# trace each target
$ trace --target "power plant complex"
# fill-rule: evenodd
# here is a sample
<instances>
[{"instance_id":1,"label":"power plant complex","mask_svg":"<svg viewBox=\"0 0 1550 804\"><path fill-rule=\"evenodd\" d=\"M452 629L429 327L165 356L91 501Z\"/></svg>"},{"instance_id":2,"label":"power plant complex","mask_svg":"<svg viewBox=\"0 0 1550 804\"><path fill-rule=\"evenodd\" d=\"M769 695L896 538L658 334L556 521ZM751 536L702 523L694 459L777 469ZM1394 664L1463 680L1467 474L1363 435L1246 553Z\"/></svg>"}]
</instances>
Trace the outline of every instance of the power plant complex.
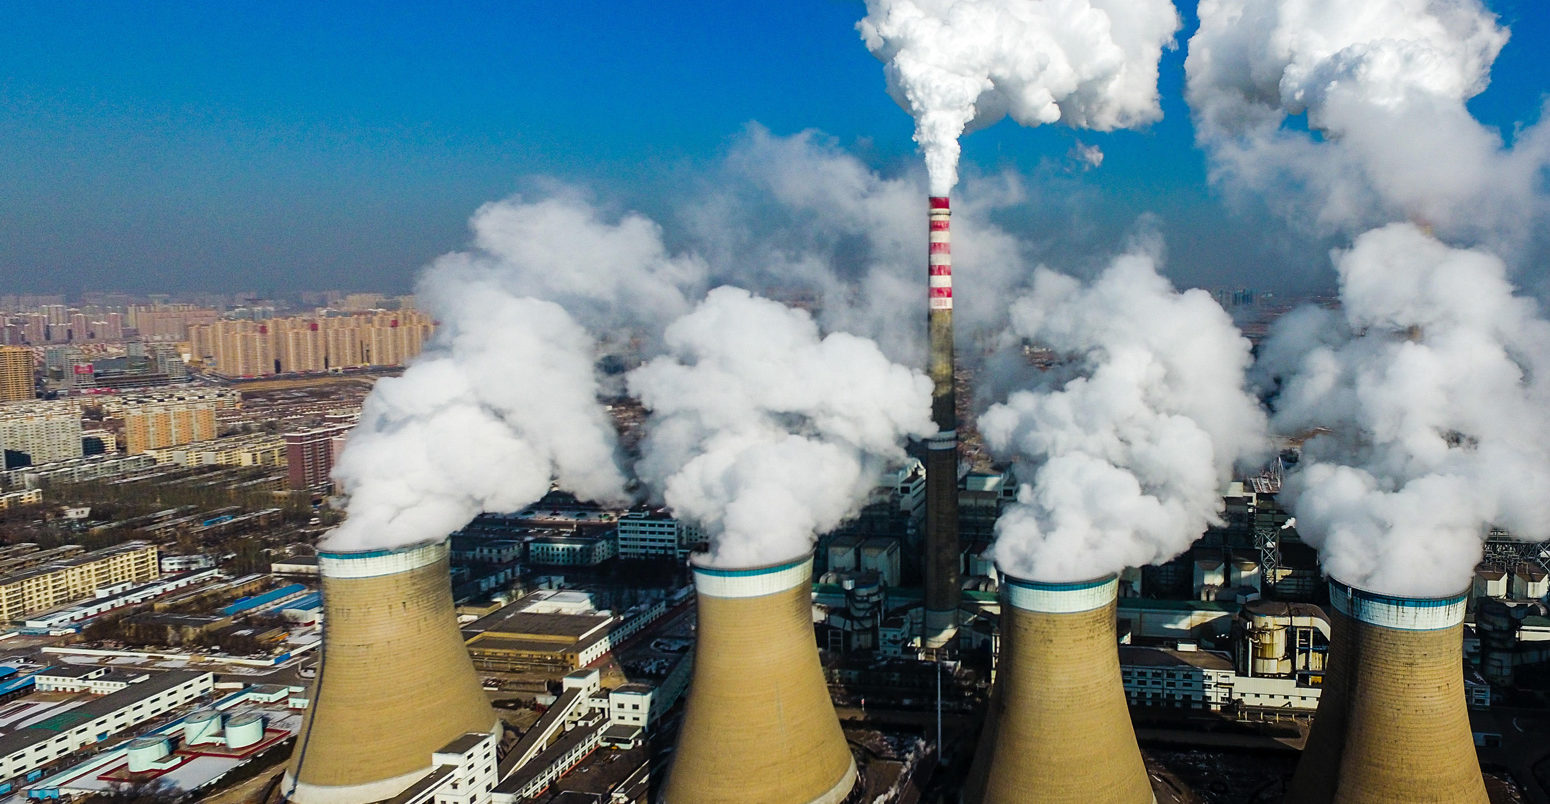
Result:
<instances>
[{"instance_id":1,"label":"power plant complex","mask_svg":"<svg viewBox=\"0 0 1550 804\"><path fill-rule=\"evenodd\" d=\"M892 800L901 785L873 787L871 746L846 734L864 725L842 727L834 702L842 678L871 671L828 666L819 644L844 652L853 644L882 657L884 632L894 634L893 655L936 671L936 739L909 757L966 777L937 799L968 804L1169 804L1191 800L1183 787L1148 768L1131 721L1131 704L1147 702L1221 712L1233 685L1240 702L1267 710L1297 702L1304 721L1315 708L1306 748L1286 788L1286 804L1487 803L1466 707L1462 633L1468 595L1423 600L1378 594L1331 580L1328 620L1305 593L1293 604L1261 599L1264 582L1288 578L1238 552L1191 560L1199 601L1244 603L1234 635L1245 647L1236 685L1223 652L1200 650L1193 637L1228 638L1188 624L1166 648L1147 625L1147 605L1121 613L1143 576L1106 576L1079 582L1049 582L976 566L960 543L959 445L954 384L953 295L949 199L932 195L928 205L928 333L934 434L925 440L924 512L919 561L922 595L888 603L898 584L897 546L853 535L826 545L827 572L816 585L812 553L761 566L717 566L704 552L691 555L693 651L658 685L676 688L653 704L651 685L632 683L604 690L599 666L616 636L599 630L612 619L595 612L573 631L527 635L518 624L553 614L490 614L501 630L482 631L473 661L454 607L448 540L363 552L319 552L324 618L318 672L280 793L298 804L514 804L541 798L565 772L599 747L629 750L649 744L643 735L683 695L682 717L673 747L658 745L613 800L673 804L835 804ZM546 711L521 737L506 732L474 668L494 673L525 665L569 669ZM942 671L956 675L970 653L992 662L986 711L955 758L942 734ZM652 555L686 557L683 526L664 514L655 519L664 541ZM553 553L599 549L587 536L534 540ZM1154 651L1145 666L1125 665L1125 651ZM918 491L919 464L893 484ZM983 524L985 501L970 497L977 523ZM888 684L908 684L909 671L894 670ZM985 687L972 671L959 691ZM1152 645L1127 645L1140 632Z\"/></svg>"}]
</instances>

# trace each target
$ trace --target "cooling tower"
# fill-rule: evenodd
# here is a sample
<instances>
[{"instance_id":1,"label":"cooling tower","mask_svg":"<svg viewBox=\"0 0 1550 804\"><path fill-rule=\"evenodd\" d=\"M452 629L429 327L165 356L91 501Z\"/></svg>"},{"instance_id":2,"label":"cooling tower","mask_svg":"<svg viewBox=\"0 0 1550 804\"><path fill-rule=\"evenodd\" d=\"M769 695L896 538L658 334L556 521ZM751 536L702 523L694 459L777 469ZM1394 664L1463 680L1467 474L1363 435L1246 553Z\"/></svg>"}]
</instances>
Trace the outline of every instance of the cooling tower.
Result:
<instances>
[{"instance_id":1,"label":"cooling tower","mask_svg":"<svg viewBox=\"0 0 1550 804\"><path fill-rule=\"evenodd\" d=\"M965 804L1007 804L1011 802L1145 804L1155 801L1130 720L1119 667L1116 633L1117 578L1113 576L1079 583L1045 583L1002 575L1003 603L998 673L977 754L961 800Z\"/></svg>"},{"instance_id":2,"label":"cooling tower","mask_svg":"<svg viewBox=\"0 0 1550 804\"><path fill-rule=\"evenodd\" d=\"M858 773L829 697L817 652L811 613L811 555L765 566L735 569L706 566L698 556L693 563L698 620L693 670L677 750L661 799L666 804L836 804L848 796Z\"/></svg>"},{"instance_id":3,"label":"cooling tower","mask_svg":"<svg viewBox=\"0 0 1550 804\"><path fill-rule=\"evenodd\" d=\"M318 558L324 605L323 642L310 701L282 787L289 800L306 804L352 804L389 799L429 771L433 753L466 732L490 733L500 726L475 674L454 614L446 541L366 552L320 552Z\"/></svg>"},{"instance_id":4,"label":"cooling tower","mask_svg":"<svg viewBox=\"0 0 1550 804\"><path fill-rule=\"evenodd\" d=\"M1485 804L1487 798L1469 724L1463 682L1462 628L1467 594L1441 598L1403 598L1356 589L1331 579L1332 621L1331 656L1312 730L1288 791L1287 804L1360 804L1432 802L1454 804Z\"/></svg>"},{"instance_id":5,"label":"cooling tower","mask_svg":"<svg viewBox=\"0 0 1550 804\"><path fill-rule=\"evenodd\" d=\"M957 632L959 600L958 467L954 375L953 297L950 234L950 206L948 197L929 198L928 304L929 375L933 383L933 421L939 431L927 440L925 550L925 610L923 644L931 649L945 647Z\"/></svg>"}]
</instances>

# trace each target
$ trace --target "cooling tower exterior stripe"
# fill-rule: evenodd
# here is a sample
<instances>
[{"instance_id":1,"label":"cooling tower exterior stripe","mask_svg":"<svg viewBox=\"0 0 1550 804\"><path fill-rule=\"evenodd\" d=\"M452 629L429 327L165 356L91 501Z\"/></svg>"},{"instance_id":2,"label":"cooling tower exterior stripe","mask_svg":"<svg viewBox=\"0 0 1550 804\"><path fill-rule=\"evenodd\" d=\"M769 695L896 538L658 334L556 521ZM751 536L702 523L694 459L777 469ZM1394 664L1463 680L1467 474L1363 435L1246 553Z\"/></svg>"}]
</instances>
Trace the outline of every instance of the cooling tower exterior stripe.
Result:
<instances>
[{"instance_id":1,"label":"cooling tower exterior stripe","mask_svg":"<svg viewBox=\"0 0 1550 804\"><path fill-rule=\"evenodd\" d=\"M1463 681L1462 595L1433 599L1402 598L1374 593L1331 581L1332 633L1330 660L1312 730L1287 793L1287 804L1486 804L1487 798L1470 728Z\"/></svg>"},{"instance_id":2,"label":"cooling tower exterior stripe","mask_svg":"<svg viewBox=\"0 0 1550 804\"><path fill-rule=\"evenodd\" d=\"M1075 584L1049 584L1008 577L1005 582L999 669L977 755L962 797L963 804L1011 804L1030 801L1045 804L1148 804L1155 800L1129 718L1119 667L1115 623L1117 585L1113 577Z\"/></svg>"},{"instance_id":3,"label":"cooling tower exterior stripe","mask_svg":"<svg viewBox=\"0 0 1550 804\"><path fill-rule=\"evenodd\" d=\"M856 766L829 698L816 647L811 616L811 556L763 567L727 570L695 564L698 622L694 664L678 746L659 800L671 804L839 804L849 795L856 779Z\"/></svg>"},{"instance_id":4,"label":"cooling tower exterior stripe","mask_svg":"<svg viewBox=\"0 0 1550 804\"><path fill-rule=\"evenodd\" d=\"M1448 629L1463 623L1468 593L1442 598L1409 598L1377 594L1354 588L1333 580L1330 585L1331 603L1338 612L1370 625L1400 630L1419 631Z\"/></svg>"},{"instance_id":5,"label":"cooling tower exterior stripe","mask_svg":"<svg viewBox=\"0 0 1550 804\"><path fill-rule=\"evenodd\" d=\"M719 568L706 565L703 558L697 556L693 559L694 569L694 581L697 595L721 598L748 598L774 594L810 583L812 558L808 556L755 568L731 569Z\"/></svg>"},{"instance_id":6,"label":"cooling tower exterior stripe","mask_svg":"<svg viewBox=\"0 0 1550 804\"><path fill-rule=\"evenodd\" d=\"M926 440L926 511L924 557L925 609L923 645L932 650L949 645L957 631L960 596L958 519L956 399L954 383L955 364L952 316L953 297L950 234L950 205L947 197L929 198L927 274L929 363L928 372L933 384L933 421L939 432Z\"/></svg>"},{"instance_id":7,"label":"cooling tower exterior stripe","mask_svg":"<svg viewBox=\"0 0 1550 804\"><path fill-rule=\"evenodd\" d=\"M476 676L457 623L451 594L447 542L412 545L398 550L320 554L324 610L323 643L309 705L281 789L290 800L304 804L360 804L391 798L430 771L433 752L469 731L499 734L500 724Z\"/></svg>"},{"instance_id":8,"label":"cooling tower exterior stripe","mask_svg":"<svg viewBox=\"0 0 1550 804\"><path fill-rule=\"evenodd\" d=\"M1003 581L1006 585L1008 601L1014 607L1025 611L1054 614L1086 612L1107 606L1117 600L1117 577L1113 576L1094 580L1072 583L1046 583L1021 579L1006 575L1003 570Z\"/></svg>"}]
</instances>

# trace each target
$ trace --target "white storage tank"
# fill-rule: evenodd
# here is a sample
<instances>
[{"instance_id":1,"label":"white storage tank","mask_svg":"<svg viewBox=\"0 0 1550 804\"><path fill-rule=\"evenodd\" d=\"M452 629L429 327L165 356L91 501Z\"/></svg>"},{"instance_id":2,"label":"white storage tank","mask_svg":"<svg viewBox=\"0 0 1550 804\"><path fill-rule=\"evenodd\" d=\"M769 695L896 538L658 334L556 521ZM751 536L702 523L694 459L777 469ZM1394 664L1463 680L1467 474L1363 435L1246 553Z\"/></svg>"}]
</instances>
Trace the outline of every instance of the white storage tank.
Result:
<instances>
[{"instance_id":1,"label":"white storage tank","mask_svg":"<svg viewBox=\"0 0 1550 804\"><path fill-rule=\"evenodd\" d=\"M220 741L219 733L221 726L222 716L219 711L212 709L201 709L195 711L185 718L183 725L183 744L189 746Z\"/></svg>"},{"instance_id":2,"label":"white storage tank","mask_svg":"<svg viewBox=\"0 0 1550 804\"><path fill-rule=\"evenodd\" d=\"M158 764L170 754L170 746L168 738L164 735L148 735L137 738L130 742L128 749L128 770L133 773L145 772L157 769Z\"/></svg>"},{"instance_id":3,"label":"white storage tank","mask_svg":"<svg viewBox=\"0 0 1550 804\"><path fill-rule=\"evenodd\" d=\"M232 749L239 749L249 747L263 740L264 732L264 720L262 714L255 712L246 712L234 716L226 723L225 736L227 746Z\"/></svg>"}]
</instances>

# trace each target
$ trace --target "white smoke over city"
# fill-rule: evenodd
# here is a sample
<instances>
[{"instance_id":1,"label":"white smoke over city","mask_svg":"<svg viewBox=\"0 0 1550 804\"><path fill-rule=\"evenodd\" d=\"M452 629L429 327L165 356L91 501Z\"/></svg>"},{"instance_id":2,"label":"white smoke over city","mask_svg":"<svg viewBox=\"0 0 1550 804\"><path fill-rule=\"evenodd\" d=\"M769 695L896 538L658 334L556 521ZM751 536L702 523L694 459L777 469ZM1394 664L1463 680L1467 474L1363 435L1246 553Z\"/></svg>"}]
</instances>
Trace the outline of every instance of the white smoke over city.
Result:
<instances>
[{"instance_id":1,"label":"white smoke over city","mask_svg":"<svg viewBox=\"0 0 1550 804\"><path fill-rule=\"evenodd\" d=\"M1200 28L1189 42L1186 95L1195 117L1198 137L1211 154L1213 179L1231 191L1253 193L1296 222L1311 223L1316 232L1352 234L1396 220L1415 220L1433 226L1443 236L1516 252L1544 212L1543 171L1550 162L1550 132L1543 124L1519 129L1510 147L1498 132L1475 121L1465 103L1488 87L1491 65L1509 36L1478 0L1372 0L1360 3L1336 3L1325 0L1202 0L1199 6ZM1302 115L1306 126L1291 124Z\"/></svg>"},{"instance_id":2,"label":"white smoke over city","mask_svg":"<svg viewBox=\"0 0 1550 804\"><path fill-rule=\"evenodd\" d=\"M667 254L657 225L633 213L611 221L574 192L530 202L518 198L485 205L472 217L473 249L439 258L420 279L417 298L438 320L438 331L424 353L399 377L378 381L333 473L348 495L345 522L323 540L327 548L341 550L388 547L444 537L482 511L515 511L543 497L553 482L585 499L616 504L626 502L625 479L616 459L616 433L598 400L595 340L603 326L653 328L690 309L689 294L702 284L705 268L698 259Z\"/></svg>"},{"instance_id":3,"label":"white smoke over city","mask_svg":"<svg viewBox=\"0 0 1550 804\"><path fill-rule=\"evenodd\" d=\"M866 46L884 64L889 93L915 120L915 140L925 154L932 195L947 196L957 182L960 135L1008 117L1030 127L1059 121L1076 128L1108 130L1141 126L1161 118L1157 87L1159 58L1180 25L1170 0L1051 0L1047 2L1018 2L1014 0L867 0L867 15L856 25Z\"/></svg>"},{"instance_id":4,"label":"white smoke over city","mask_svg":"<svg viewBox=\"0 0 1550 804\"><path fill-rule=\"evenodd\" d=\"M995 455L1016 461L1020 486L1017 500L998 520L995 554L999 567L1013 575L1047 581L1078 581L1170 559L1186 550L1210 524L1219 522L1222 488L1237 462L1262 458L1267 446L1265 416L1244 385L1251 349L1221 307L1203 290L1176 291L1157 271L1154 258L1143 252L1121 256L1090 285L1047 269L1038 270L1032 293L1014 304L1012 318L1015 335L1053 350L1063 363L1043 374L1035 386L1015 393L980 416L979 427Z\"/></svg>"},{"instance_id":5,"label":"white smoke over city","mask_svg":"<svg viewBox=\"0 0 1550 804\"><path fill-rule=\"evenodd\" d=\"M1514 294L1503 261L1488 252L1450 248L1411 224L1395 224L1363 234L1335 260L1341 283L1342 311L1307 312L1276 327L1268 372L1284 377L1274 424L1284 433L1329 428L1306 444L1301 470L1290 481L1300 533L1320 550L1325 570L1348 585L1408 596L1449 596L1467 587L1489 525L1505 528L1521 538L1550 539L1550 328L1533 301Z\"/></svg>"},{"instance_id":6,"label":"white smoke over city","mask_svg":"<svg viewBox=\"0 0 1550 804\"><path fill-rule=\"evenodd\" d=\"M697 309L670 325L664 334L667 352L630 373L628 385L650 411L649 428L638 470L641 479L657 490L675 514L701 526L711 541L711 560L723 566L752 566L787 559L810 551L816 537L854 515L889 463L903 460L903 441L935 431L930 418L930 383L923 374L889 361L872 341L844 333L824 335L808 314L729 286L712 290Z\"/></svg>"},{"instance_id":7,"label":"white smoke over city","mask_svg":"<svg viewBox=\"0 0 1550 804\"><path fill-rule=\"evenodd\" d=\"M1466 586L1489 527L1502 527L1523 538L1543 538L1548 480L1542 434L1550 427L1543 385L1548 326L1533 303L1514 295L1502 257L1516 257L1545 213L1543 174L1550 161L1550 133L1543 124L1517 129L1511 144L1472 117L1465 103L1487 87L1492 64L1509 36L1479 0L1390 0L1340 5L1316 0L1201 0L1199 31L1190 43L1187 94L1217 182L1230 189L1262 194L1272 208L1321 232L1354 236L1353 246L1335 255L1342 311L1300 310L1280 320L1263 348L1260 375L1280 384L1273 424L1280 433L1311 436L1285 490L1303 537L1318 547L1325 570L1343 581L1390 594L1446 595ZM1306 131L1291 118L1305 115Z\"/></svg>"}]
</instances>

